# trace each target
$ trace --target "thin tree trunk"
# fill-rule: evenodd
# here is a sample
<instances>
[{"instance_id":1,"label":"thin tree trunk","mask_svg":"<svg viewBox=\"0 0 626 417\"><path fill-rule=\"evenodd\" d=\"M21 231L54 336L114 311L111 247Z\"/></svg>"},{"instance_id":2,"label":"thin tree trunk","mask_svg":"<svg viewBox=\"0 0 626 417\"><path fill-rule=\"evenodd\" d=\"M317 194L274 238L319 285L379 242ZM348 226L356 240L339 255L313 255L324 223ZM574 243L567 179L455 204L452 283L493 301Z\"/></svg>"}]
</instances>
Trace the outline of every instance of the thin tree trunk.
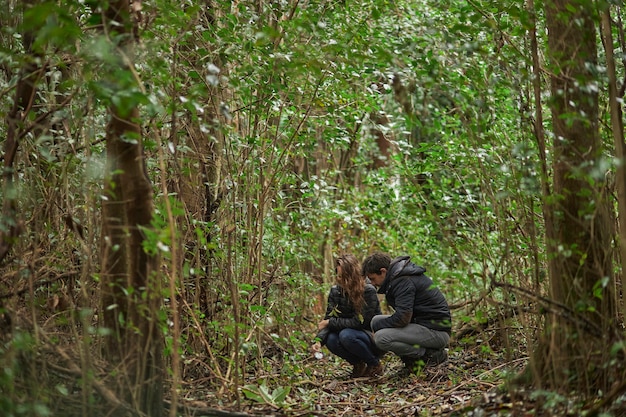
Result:
<instances>
[{"instance_id":1,"label":"thin tree trunk","mask_svg":"<svg viewBox=\"0 0 626 417\"><path fill-rule=\"evenodd\" d=\"M624 263L626 263L626 152L626 146L624 142L623 114L622 110L621 101L623 97L618 96L617 82L614 53L611 19L609 6L607 5L602 15L602 33L607 65L607 72L609 80L608 88L612 133L614 141L615 151L615 155L618 161L616 168L616 181L618 200L619 238L619 249L622 268L620 278L621 288L624 288ZM622 311L622 316L626 318L626 301L623 296L621 303ZM616 296L616 303L620 303L619 296ZM614 293L619 294L617 290Z\"/></svg>"},{"instance_id":2,"label":"thin tree trunk","mask_svg":"<svg viewBox=\"0 0 626 417\"><path fill-rule=\"evenodd\" d=\"M527 0L527 8L533 19L533 27L530 32L531 50L533 65L533 92L535 107L534 133L538 146L541 171L542 207L542 211L545 227L545 240L548 253L554 253L558 244L554 227L552 207L548 204L551 194L552 194L549 181L550 176L547 159L547 148L543 123L543 105L541 97L542 91L541 63L539 58L539 54L536 30L536 20L534 0ZM543 357L543 354L531 357L530 365L532 372L536 379L541 379L543 376L540 368L544 365L535 361L535 357ZM556 258L549 256L547 262L548 266L549 276L554 276L556 273ZM539 291L538 273L536 275L535 290Z\"/></svg>"}]
</instances>

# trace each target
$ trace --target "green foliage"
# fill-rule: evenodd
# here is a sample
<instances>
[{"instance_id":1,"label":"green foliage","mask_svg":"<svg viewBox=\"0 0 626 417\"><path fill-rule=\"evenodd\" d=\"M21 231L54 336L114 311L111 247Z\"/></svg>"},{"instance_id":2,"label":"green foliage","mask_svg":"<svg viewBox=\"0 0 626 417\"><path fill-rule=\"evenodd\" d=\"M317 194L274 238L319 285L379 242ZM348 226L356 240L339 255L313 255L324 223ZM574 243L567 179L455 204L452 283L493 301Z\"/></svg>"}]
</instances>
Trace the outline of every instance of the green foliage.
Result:
<instances>
[{"instance_id":1,"label":"green foliage","mask_svg":"<svg viewBox=\"0 0 626 417\"><path fill-rule=\"evenodd\" d=\"M48 67L36 97L37 110L23 119L17 188L3 192L5 198L16 198L31 231L16 253L26 253L39 244L49 258L14 262L20 285L42 278L35 271L80 269L85 301L97 305L98 291L85 277L98 277L100 257L100 206L105 158L107 106L115 106L122 115L139 106L142 134L123 137L132 144L143 140L148 173L154 185L155 211L151 228L142 228L144 251L160 256L163 283L174 275L179 311L161 311L161 331L166 335L168 354L184 356L185 372L218 375L210 382L226 390L236 385L227 379L244 378L277 369L289 377L312 373L303 362L332 273L332 256L349 251L362 258L375 249L410 256L425 267L453 304L472 303L472 309L455 311L454 324L486 323L495 311L477 300L508 304L519 302L513 295L491 288L491 278L534 290L546 282L541 205L542 170L533 127L532 70L526 31L531 27L530 16L520 2L426 2L377 0L288 2L214 1L209 8L198 2L143 1L142 21L129 68L118 49L125 39L101 32L100 2L41 2L24 11L21 23L1 25L0 60L7 73L0 80L1 91L12 92L22 64L33 58L24 55L21 31L34 31L36 52L44 54ZM259 385L243 384L242 394L254 402L275 407L288 406L286 382L266 381ZM59 216L70 213L88 232L82 239L64 225ZM597 181L613 163L607 158L579 176ZM373 168L380 155L379 134L383 135L392 149L381 168ZM606 279L597 282L590 297L601 300L610 284ZM46 294L60 290L61 285L37 292L36 308L44 309ZM0 115L5 117L12 104L12 94L1 94ZM8 387L18 378L11 364L1 384ZM181 334L176 335L167 322L180 313ZM175 225L169 224L166 201L172 209ZM581 312L595 308L588 300L580 305ZM561 398L539 393L546 401L561 402ZM18 401L5 406L18 416ZM181 341L179 353L173 351L175 337ZM482 353L492 355L492 348L484 345ZM80 261L69 262L75 250ZM33 122L44 113L49 119Z\"/></svg>"},{"instance_id":2,"label":"green foliage","mask_svg":"<svg viewBox=\"0 0 626 417\"><path fill-rule=\"evenodd\" d=\"M531 395L531 399L536 400L541 399L543 403L542 408L547 411L550 411L568 403L570 400L566 397L558 393L550 391L540 390L535 390Z\"/></svg>"},{"instance_id":3,"label":"green foliage","mask_svg":"<svg viewBox=\"0 0 626 417\"><path fill-rule=\"evenodd\" d=\"M76 17L82 12L82 7L79 2L67 2L62 6L54 2L42 1L24 9L22 28L23 32L30 32L35 34L33 49L38 52L42 52L49 48L63 51L68 50L73 52L75 44L82 35L82 29Z\"/></svg>"},{"instance_id":4,"label":"green foliage","mask_svg":"<svg viewBox=\"0 0 626 417\"><path fill-rule=\"evenodd\" d=\"M144 251L152 255L160 254L169 259L172 243L178 236L172 236L167 217L167 208L160 206L155 208L154 214L150 228L142 227L142 231L145 237L142 243ZM173 196L168 196L171 213L175 216L181 216L183 213L180 202Z\"/></svg>"},{"instance_id":5,"label":"green foliage","mask_svg":"<svg viewBox=\"0 0 626 417\"><path fill-rule=\"evenodd\" d=\"M268 405L279 408L283 405L290 391L291 387L278 387L271 391L263 381L260 385L255 385L249 384L243 387L242 386L242 391L247 398L261 404Z\"/></svg>"},{"instance_id":6,"label":"green foliage","mask_svg":"<svg viewBox=\"0 0 626 417\"><path fill-rule=\"evenodd\" d=\"M0 374L0 390L3 394L0 398L0 408L6 417L30 416L44 417L53 415L46 401L45 387L38 386L36 372L31 362L36 351L36 342L29 333L22 331L16 331L11 341L0 345L0 361L3 365ZM25 387L21 386L24 380L29 385ZM37 398L33 402L30 398Z\"/></svg>"},{"instance_id":7,"label":"green foliage","mask_svg":"<svg viewBox=\"0 0 626 417\"><path fill-rule=\"evenodd\" d=\"M344 9L313 3L302 9L273 3L260 10L252 3L240 2L237 9L224 8L219 18L194 6L181 8L164 1L154 4L160 10L153 25L143 35L146 47L143 77L161 127L174 128L169 122L178 120L190 127L168 143L190 167L202 167L204 162L195 162L193 135L197 131L220 152L222 183L208 182L208 187L225 192L217 223L204 226L195 219L194 248L210 253L211 261L203 264L186 263L186 286L195 292L206 290L196 286L204 272L213 278L207 289L220 313L212 316L210 329L221 330L212 342L217 351L231 342L237 328L243 335L266 325L268 317L279 330L288 332L315 303L314 295L326 290L311 278L324 273L327 257L347 250L361 257L373 249L413 255L445 290L451 300L469 298L488 287L487 274L515 270L524 276L530 266L517 257L532 245L525 236L516 233L519 222L536 222L527 212L536 208L538 166L530 129L518 112L525 98L515 96L514 90L528 81L524 62L509 43L497 50L493 47L503 28L516 32L515 20L523 13L516 5L507 5L497 24L476 27L484 16L472 6L447 2L445 16L434 6L415 7L411 2L364 1L347 3ZM382 128L396 149L386 168L371 170L371 164L379 151L371 131ZM232 318L234 303L247 313L239 324L220 325ZM383 127L371 119L374 112L384 112L391 122ZM176 36L174 51L161 39ZM229 244L222 230L233 227L232 240ZM232 270L233 284L223 279L225 270ZM225 103L206 106L206 96ZM235 285L238 300L232 300L229 286ZM263 351L263 344L258 340L251 351ZM292 168L303 161L306 171ZM260 248L259 256L249 248Z\"/></svg>"}]
</instances>

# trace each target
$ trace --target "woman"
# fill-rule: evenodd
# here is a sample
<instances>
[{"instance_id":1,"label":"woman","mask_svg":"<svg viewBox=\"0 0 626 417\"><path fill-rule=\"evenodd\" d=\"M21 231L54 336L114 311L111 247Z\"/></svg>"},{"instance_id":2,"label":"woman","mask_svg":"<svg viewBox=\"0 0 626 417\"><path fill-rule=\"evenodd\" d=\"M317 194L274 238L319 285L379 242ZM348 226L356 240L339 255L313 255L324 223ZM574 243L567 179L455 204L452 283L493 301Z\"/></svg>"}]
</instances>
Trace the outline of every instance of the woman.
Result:
<instances>
[{"instance_id":1,"label":"woman","mask_svg":"<svg viewBox=\"0 0 626 417\"><path fill-rule=\"evenodd\" d=\"M377 376L382 375L384 370L374 344L370 324L373 316L381 314L380 306L376 290L361 274L360 264L355 256L348 254L339 257L336 261L337 284L332 287L329 294L325 318L318 323L318 332L311 350L319 352L322 345L326 345L329 351L349 362L353 367L351 376L355 378Z\"/></svg>"}]
</instances>

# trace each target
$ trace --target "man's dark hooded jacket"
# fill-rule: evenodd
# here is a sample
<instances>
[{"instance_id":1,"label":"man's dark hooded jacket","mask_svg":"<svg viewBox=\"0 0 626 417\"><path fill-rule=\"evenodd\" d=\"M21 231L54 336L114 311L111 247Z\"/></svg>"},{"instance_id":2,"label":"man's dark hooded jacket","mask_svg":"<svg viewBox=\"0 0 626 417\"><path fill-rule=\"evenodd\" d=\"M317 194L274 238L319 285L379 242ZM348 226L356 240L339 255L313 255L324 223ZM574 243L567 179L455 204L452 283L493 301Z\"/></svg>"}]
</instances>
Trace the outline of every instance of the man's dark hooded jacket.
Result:
<instances>
[{"instance_id":1,"label":"man's dark hooded jacket","mask_svg":"<svg viewBox=\"0 0 626 417\"><path fill-rule=\"evenodd\" d=\"M378 292L385 295L387 302L394 310L394 314L387 318L377 321L373 328L374 332L384 328L397 328L404 327L410 323L415 323L434 330L451 332L451 316L448 304L444 296L438 288L434 287L432 279L425 275L425 268L412 263L409 256L402 256L392 260L385 278Z\"/></svg>"}]
</instances>

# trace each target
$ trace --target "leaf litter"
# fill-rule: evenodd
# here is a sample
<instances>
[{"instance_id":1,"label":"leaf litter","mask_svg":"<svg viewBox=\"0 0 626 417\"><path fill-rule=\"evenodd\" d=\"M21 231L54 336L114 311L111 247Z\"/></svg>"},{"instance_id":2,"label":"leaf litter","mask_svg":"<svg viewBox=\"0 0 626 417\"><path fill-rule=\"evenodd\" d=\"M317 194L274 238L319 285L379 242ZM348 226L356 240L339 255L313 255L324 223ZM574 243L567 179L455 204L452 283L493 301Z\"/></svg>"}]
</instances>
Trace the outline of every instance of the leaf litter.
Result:
<instances>
[{"instance_id":1,"label":"leaf litter","mask_svg":"<svg viewBox=\"0 0 626 417\"><path fill-rule=\"evenodd\" d=\"M296 368L285 367L286 358L271 358L263 371L256 370L247 375L241 386L256 387L261 396L241 395L239 399L226 402L215 397L207 391L206 404L220 403L223 410L251 416L448 416L535 416L552 414L541 414L536 403L520 393L509 393L505 382L523 370L527 363L527 354L523 346L518 346L514 353L505 354L505 349L497 350L475 340L451 343L448 361L437 366L424 368L419 373L403 377L399 375L403 366L400 360L392 354L385 355L382 360L386 372L379 378L350 378L351 367L348 363L325 351L326 355L321 360L311 356L302 355ZM271 392L284 395L278 401L273 400Z\"/></svg>"}]
</instances>

